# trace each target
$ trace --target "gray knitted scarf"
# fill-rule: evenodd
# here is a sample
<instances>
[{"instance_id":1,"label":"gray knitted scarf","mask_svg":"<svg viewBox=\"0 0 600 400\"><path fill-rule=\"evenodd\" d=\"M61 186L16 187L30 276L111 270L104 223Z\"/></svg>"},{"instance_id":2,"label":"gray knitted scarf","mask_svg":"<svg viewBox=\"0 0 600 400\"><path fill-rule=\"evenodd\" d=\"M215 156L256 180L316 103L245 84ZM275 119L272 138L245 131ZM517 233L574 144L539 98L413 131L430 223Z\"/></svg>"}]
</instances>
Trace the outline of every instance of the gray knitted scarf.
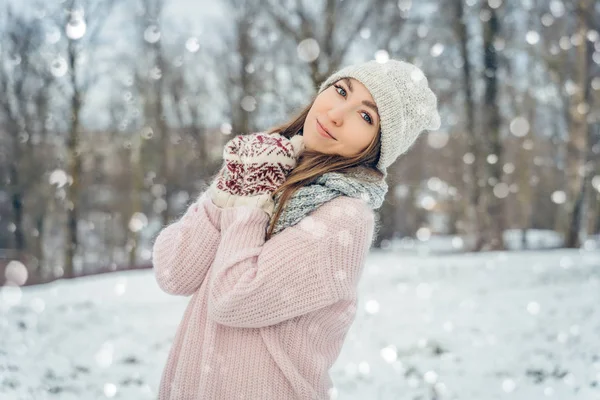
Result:
<instances>
[{"instance_id":1,"label":"gray knitted scarf","mask_svg":"<svg viewBox=\"0 0 600 400\"><path fill-rule=\"evenodd\" d=\"M372 209L378 209L382 204L388 188L386 181L374 176L365 171L364 167L355 167L345 172L332 172L326 173L317 178L314 183L300 188L288 199L280 216L275 225L272 236L289 226L295 225L313 210L336 197L343 195L355 198L361 198L367 202ZM274 198L276 208L281 194Z\"/></svg>"}]
</instances>

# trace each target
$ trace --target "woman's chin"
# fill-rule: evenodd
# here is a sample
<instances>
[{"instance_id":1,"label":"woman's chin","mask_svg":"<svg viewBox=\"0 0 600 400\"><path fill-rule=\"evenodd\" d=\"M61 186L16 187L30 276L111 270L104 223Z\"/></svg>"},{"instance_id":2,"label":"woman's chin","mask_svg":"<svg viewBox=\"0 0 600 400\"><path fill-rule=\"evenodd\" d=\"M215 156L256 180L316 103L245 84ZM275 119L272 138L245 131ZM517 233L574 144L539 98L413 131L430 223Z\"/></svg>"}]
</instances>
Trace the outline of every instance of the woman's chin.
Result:
<instances>
[{"instance_id":1,"label":"woman's chin","mask_svg":"<svg viewBox=\"0 0 600 400\"><path fill-rule=\"evenodd\" d=\"M323 145L319 140L315 140L314 136L312 136L312 132L308 132L304 131L304 152L309 152L321 154L329 154ZM316 132L314 135L318 135Z\"/></svg>"}]
</instances>

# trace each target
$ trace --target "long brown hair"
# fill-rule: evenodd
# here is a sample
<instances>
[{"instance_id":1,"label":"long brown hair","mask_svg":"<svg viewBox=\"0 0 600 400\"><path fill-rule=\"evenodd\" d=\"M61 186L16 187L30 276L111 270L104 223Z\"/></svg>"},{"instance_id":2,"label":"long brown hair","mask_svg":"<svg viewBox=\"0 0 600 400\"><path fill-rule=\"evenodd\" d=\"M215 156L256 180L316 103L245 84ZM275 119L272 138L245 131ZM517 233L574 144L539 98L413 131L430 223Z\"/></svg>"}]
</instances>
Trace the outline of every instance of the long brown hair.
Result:
<instances>
[{"instance_id":1,"label":"long brown hair","mask_svg":"<svg viewBox=\"0 0 600 400\"><path fill-rule=\"evenodd\" d=\"M348 157L320 153L306 148L297 160L297 164L287 177L283 185L272 193L273 198L280 194L277 204L270 221L266 236L266 241L270 238L274 229L275 225L281 214L287 201L299 188L313 183L317 178L325 173L337 171L342 172L354 167L363 166L368 170L382 179L383 175L376 167L380 154L381 128L364 151L354 156ZM318 94L317 94L302 111L287 122L268 130L267 134L278 133L287 138L291 138L302 130L307 116Z\"/></svg>"}]
</instances>

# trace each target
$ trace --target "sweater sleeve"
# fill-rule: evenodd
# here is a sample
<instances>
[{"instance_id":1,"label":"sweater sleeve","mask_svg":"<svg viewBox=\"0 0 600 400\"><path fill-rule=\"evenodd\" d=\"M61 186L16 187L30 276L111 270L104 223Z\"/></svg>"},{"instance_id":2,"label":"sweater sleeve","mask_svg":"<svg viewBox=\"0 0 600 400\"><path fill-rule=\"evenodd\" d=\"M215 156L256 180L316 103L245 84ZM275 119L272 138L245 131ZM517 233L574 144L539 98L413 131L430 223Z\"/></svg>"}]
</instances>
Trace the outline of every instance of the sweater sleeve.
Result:
<instances>
[{"instance_id":1,"label":"sweater sleeve","mask_svg":"<svg viewBox=\"0 0 600 400\"><path fill-rule=\"evenodd\" d=\"M209 277L208 316L218 323L234 327L247 328L265 327L328 306L340 300L353 298L356 294L357 285L373 237L374 217L372 211L359 199L348 199L345 207L334 206L327 203L308 215L299 223L284 230L265 242L265 235L269 217L265 212L255 207L235 207L222 209L222 239Z\"/></svg>"},{"instance_id":2,"label":"sweater sleeve","mask_svg":"<svg viewBox=\"0 0 600 400\"><path fill-rule=\"evenodd\" d=\"M192 204L188 208L183 216L177 221L163 228L154 241L152 252L152 259L155 276L158 285L164 292L174 295L188 296L194 293L201 285L214 259L221 236L220 229L221 208L215 206L205 192Z\"/></svg>"}]
</instances>

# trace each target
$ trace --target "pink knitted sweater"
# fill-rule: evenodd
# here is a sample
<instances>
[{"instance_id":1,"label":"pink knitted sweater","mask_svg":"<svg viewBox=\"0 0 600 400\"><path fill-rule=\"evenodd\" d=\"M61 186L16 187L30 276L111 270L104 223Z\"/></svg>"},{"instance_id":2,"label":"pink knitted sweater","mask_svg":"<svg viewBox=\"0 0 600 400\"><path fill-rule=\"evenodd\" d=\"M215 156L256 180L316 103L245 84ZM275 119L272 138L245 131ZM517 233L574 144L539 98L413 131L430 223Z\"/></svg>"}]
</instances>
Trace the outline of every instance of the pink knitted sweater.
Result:
<instances>
[{"instance_id":1,"label":"pink knitted sweater","mask_svg":"<svg viewBox=\"0 0 600 400\"><path fill-rule=\"evenodd\" d=\"M374 213L363 200L343 196L337 197L316 209L299 223L285 229L265 242L265 235L269 217L262 209L252 206L218 208L205 192L179 220L165 227L158 235L153 246L154 273L159 287L168 294L192 296L177 330L160 382L159 399L234 400L329 399L333 385L328 371L339 355L346 335L354 320L357 300L357 286L374 233Z\"/></svg>"}]
</instances>

